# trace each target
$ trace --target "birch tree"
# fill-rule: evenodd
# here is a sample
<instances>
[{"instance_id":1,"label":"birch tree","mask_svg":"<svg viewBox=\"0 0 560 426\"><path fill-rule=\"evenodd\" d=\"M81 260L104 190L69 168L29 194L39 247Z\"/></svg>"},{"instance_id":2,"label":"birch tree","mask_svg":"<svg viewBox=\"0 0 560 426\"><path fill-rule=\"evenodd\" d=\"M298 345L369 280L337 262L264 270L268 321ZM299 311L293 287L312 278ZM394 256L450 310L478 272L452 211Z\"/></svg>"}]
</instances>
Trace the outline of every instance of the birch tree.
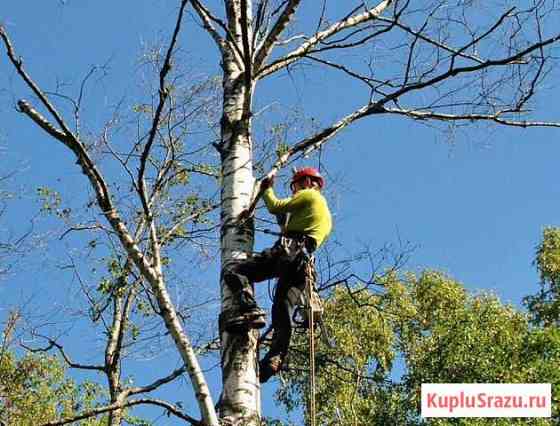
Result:
<instances>
[{"instance_id":1,"label":"birch tree","mask_svg":"<svg viewBox=\"0 0 560 426\"><path fill-rule=\"evenodd\" d=\"M34 95L34 101L20 99L18 109L51 138L69 148L94 194L98 211L128 257L131 266L148 285L166 327L183 360L197 398L202 424L258 424L260 417L260 391L257 367L258 335L255 331L244 334L229 334L220 328L223 387L219 399L211 395L189 337L188 323L181 322L169 292L164 253L172 248L171 241L190 223L218 208L221 267L244 258L253 251L254 222L237 220L243 209L253 211L260 196L259 176L274 176L284 167L327 147L327 143L346 128L359 122L391 116L455 128L476 123L513 127L560 127L560 123L538 117L543 111L534 110L534 101L556 69L554 50L560 40L554 21L559 13L553 0L483 3L472 1L412 1L400 0L341 2L327 1L305 4L300 0L183 0L179 2L175 28L169 29L168 46L160 52L156 97L146 108L151 123L123 152L111 149L111 131L100 131L100 142L120 165L131 186L138 215L133 221L123 219L123 206L118 203L117 189L110 185L94 152L94 148L69 121L78 117L64 117L55 99L32 78L32 70L27 70L5 27L0 28L7 59ZM215 45L216 51L208 53L221 67L221 105L218 141L213 144L218 156L218 179L212 183L221 195L215 203L209 202L171 222L169 213L170 201L184 195L169 188L185 171L179 160L183 148L185 116L177 122L176 88L180 78L173 70L179 41L188 46L189 37L181 38L187 8ZM313 79L322 80L335 73L347 78L347 94L356 106L330 123L324 110L312 113L318 123L310 132L289 134L276 148L254 129L261 86L289 84L273 76L287 74L291 76L304 71ZM220 323L236 310L230 291L222 285ZM255 161L257 149L269 149L261 161ZM199 167L191 172L205 172Z\"/></svg>"}]
</instances>

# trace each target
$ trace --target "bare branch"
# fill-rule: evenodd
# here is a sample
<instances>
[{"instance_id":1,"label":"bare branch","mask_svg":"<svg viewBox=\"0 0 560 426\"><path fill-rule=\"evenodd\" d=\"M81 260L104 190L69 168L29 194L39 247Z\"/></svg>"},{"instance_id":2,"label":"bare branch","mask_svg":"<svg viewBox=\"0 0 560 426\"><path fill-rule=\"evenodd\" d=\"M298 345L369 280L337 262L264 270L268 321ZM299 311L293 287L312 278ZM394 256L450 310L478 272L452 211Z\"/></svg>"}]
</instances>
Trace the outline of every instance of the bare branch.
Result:
<instances>
[{"instance_id":1,"label":"bare branch","mask_svg":"<svg viewBox=\"0 0 560 426\"><path fill-rule=\"evenodd\" d=\"M78 164L81 166L83 174L89 178L91 184L96 192L98 204L106 218L112 226L122 243L137 265L148 276L154 275L151 271L151 266L146 259L129 232L114 206L106 183L85 149L81 142L76 139L72 136L68 137L66 134L63 140L56 138L61 142L71 149L78 158ZM36 123L46 122L46 119L26 102L22 100L19 103L21 109Z\"/></svg>"},{"instance_id":2,"label":"bare branch","mask_svg":"<svg viewBox=\"0 0 560 426\"><path fill-rule=\"evenodd\" d=\"M330 37L342 31L376 19L382 13L393 3L393 0L383 0L376 6L356 15L349 16L344 19L333 24L326 29L317 33L297 48L282 58L275 61L257 70L257 78L263 78L277 71L286 67L305 56L308 53L317 45Z\"/></svg>"},{"instance_id":3,"label":"bare branch","mask_svg":"<svg viewBox=\"0 0 560 426\"><path fill-rule=\"evenodd\" d=\"M464 53L464 49L460 51L437 40L431 38L423 34L421 30L415 30L403 24L397 19L392 19L381 16L377 16L377 20L388 23L397 27L412 35L417 38L422 40L425 42L443 50L463 58L471 60L478 63L483 63L483 59L476 56Z\"/></svg>"},{"instance_id":4,"label":"bare branch","mask_svg":"<svg viewBox=\"0 0 560 426\"><path fill-rule=\"evenodd\" d=\"M406 116L412 118L422 120L426 120L430 119L444 121L467 121L471 122L476 121L491 121L503 125L514 127L520 127L524 128L531 127L553 127L560 128L560 122L549 122L535 121L517 120L502 118L502 115L518 113L516 110L501 111L495 114L444 114L431 111L413 110L390 108L386 108L385 111L389 113Z\"/></svg>"},{"instance_id":5,"label":"bare branch","mask_svg":"<svg viewBox=\"0 0 560 426\"><path fill-rule=\"evenodd\" d=\"M32 348L28 346L23 343L19 343L22 347L32 353L45 352L50 351L53 347L57 349L69 367L77 369L87 370L91 370L105 372L105 367L98 365L90 365L77 363L73 362L69 356L66 353L62 345L61 345L54 340L45 336L38 336L45 339L49 342L48 346L41 348Z\"/></svg>"},{"instance_id":6,"label":"bare branch","mask_svg":"<svg viewBox=\"0 0 560 426\"><path fill-rule=\"evenodd\" d=\"M213 22L217 23L227 34L227 29L226 25L222 21L217 18L206 8L197 0L190 0L193 7L202 21L204 29L206 30L215 42L219 49L222 54L226 48L226 43L223 37L221 36L212 23Z\"/></svg>"},{"instance_id":7,"label":"bare branch","mask_svg":"<svg viewBox=\"0 0 560 426\"><path fill-rule=\"evenodd\" d=\"M500 27L507 17L509 17L511 13L515 10L515 6L501 15L497 21L486 31L477 37L474 37L473 40L465 45L454 54L450 63L450 69L453 69L457 57L461 55L465 51L469 48L477 44L481 40L482 40L488 36L498 28Z\"/></svg>"},{"instance_id":8,"label":"bare branch","mask_svg":"<svg viewBox=\"0 0 560 426\"><path fill-rule=\"evenodd\" d=\"M483 63L470 66L452 68L445 72L424 82L420 81L404 87L376 102L370 103L363 106L332 125L309 137L295 144L282 155L275 163L267 175L269 177L274 176L295 154L300 153L306 155L317 149L343 129L352 123L367 116L390 112L413 116L413 112L406 110L389 110L384 107L387 103L398 100L404 94L437 84L442 81L463 74L473 73L488 68L496 66L505 66L517 63L534 50L539 50L560 40L560 33L558 35L531 45L525 49L505 58L484 61ZM504 119L499 116L507 111L494 115L486 115L474 114L462 116L417 112L416 118L447 120L480 120L493 121L499 124L520 127L560 127L558 123L518 121ZM262 194L261 185L258 181L255 187L253 199L248 209L251 216ZM508 110L510 113L522 111Z\"/></svg>"},{"instance_id":9,"label":"bare branch","mask_svg":"<svg viewBox=\"0 0 560 426\"><path fill-rule=\"evenodd\" d=\"M166 79L172 67L171 61L177 40L181 27L182 20L185 8L189 0L182 0L171 41L167 50L163 65L160 71L159 82L159 102L155 112L148 138L143 150L140 161L140 167L138 173L138 181L139 193L143 206L145 215L151 220L151 214L148 201L147 191L145 185L145 172L147 161L159 127L162 113L169 94L169 90L166 85Z\"/></svg>"},{"instance_id":10,"label":"bare branch","mask_svg":"<svg viewBox=\"0 0 560 426\"><path fill-rule=\"evenodd\" d=\"M220 207L222 204L214 204L200 210L180 220L176 223L173 226L161 239L163 243L164 242L173 236L178 229L186 223L190 221L195 220L204 215Z\"/></svg>"},{"instance_id":11,"label":"bare branch","mask_svg":"<svg viewBox=\"0 0 560 426\"><path fill-rule=\"evenodd\" d=\"M166 326L170 332L179 351L188 369L203 417L208 424L217 425L218 421L214 405L201 369L189 339L185 333L178 319L164 282L161 267L161 261L155 233L155 224L152 219L150 229L155 267L152 266L130 233L113 204L107 185L82 144L70 131L66 132L67 126L63 125L63 129L66 134L66 144L75 154L84 174L89 178L91 184L96 192L99 207L117 234L122 245L144 278L149 282L153 289L164 317ZM24 71L21 62L17 60L4 28L0 26L0 35L9 52L8 55L19 73L29 86L37 90L42 96L42 93ZM40 117L38 112L29 108L29 114ZM164 69L160 76L163 81L168 71ZM188 0L182 2L181 15L184 7ZM174 40L178 31L179 20L174 35ZM147 147L145 157L149 155L149 147ZM167 59L166 63L169 68L170 64ZM165 96L161 91L159 96ZM143 171L139 176L143 178Z\"/></svg>"},{"instance_id":12,"label":"bare branch","mask_svg":"<svg viewBox=\"0 0 560 426\"><path fill-rule=\"evenodd\" d=\"M8 56L19 74L27 84L37 95L44 105L53 115L59 123L63 130L64 136L51 125L49 125L47 120L27 102L20 100L19 105L21 110L43 129L73 151L77 158L77 162L81 166L83 174L87 176L96 193L99 206L107 219L119 236L125 248L134 259L137 266L145 271L147 275L151 275L150 267L139 248L131 237L129 232L113 205L108 186L81 142L71 132L40 89L27 73L23 67L21 60L16 59L16 55L10 40L4 28L0 26L0 35L7 49Z\"/></svg>"},{"instance_id":13,"label":"bare branch","mask_svg":"<svg viewBox=\"0 0 560 426\"><path fill-rule=\"evenodd\" d=\"M364 83L369 87L373 89L374 87L374 83L383 83L368 76L361 75L355 72L349 68L341 64L335 63L312 55L308 55L305 57L314 61L341 71L349 76L362 81ZM389 85L392 83L388 82L386 83Z\"/></svg>"},{"instance_id":14,"label":"bare branch","mask_svg":"<svg viewBox=\"0 0 560 426\"><path fill-rule=\"evenodd\" d=\"M287 164L288 160L296 154L302 152L306 154L317 149L343 129L353 122L365 116L384 112L383 107L375 107L370 103L343 118L329 127L325 128L316 134L295 144L286 151L275 163L267 175L267 177L274 177L280 169ZM254 193L253 200L248 208L249 216L254 212L257 203L263 193L261 182L257 182Z\"/></svg>"},{"instance_id":15,"label":"bare branch","mask_svg":"<svg viewBox=\"0 0 560 426\"><path fill-rule=\"evenodd\" d=\"M405 94L422 89L426 87L433 86L447 79L456 77L462 74L474 73L491 67L500 66L506 66L517 63L530 53L536 50L541 50L542 48L560 41L560 33L555 36L531 45L528 47L510 56L499 59L487 59L482 63L470 66L451 68L447 71L437 76L425 81L419 81L404 87L400 89L371 105L372 111L378 109L386 104L399 98Z\"/></svg>"},{"instance_id":16,"label":"bare branch","mask_svg":"<svg viewBox=\"0 0 560 426\"><path fill-rule=\"evenodd\" d=\"M186 365L177 369L164 378L159 379L148 385L131 388L127 389L126 392L127 395L135 395L141 393L147 393L152 391L158 388L163 385L168 383L174 380L178 377L186 372Z\"/></svg>"},{"instance_id":17,"label":"bare branch","mask_svg":"<svg viewBox=\"0 0 560 426\"><path fill-rule=\"evenodd\" d=\"M101 140L107 148L110 154L119 162L130 178L130 181L132 185L137 192L139 191L138 186L136 180L132 171L128 165L128 160L130 157L131 153L125 154L128 158L125 160L122 159L120 154L115 151L111 145L109 141L108 133L110 128L115 120L114 116L109 122L105 124L101 137ZM134 151L134 149L130 152Z\"/></svg>"},{"instance_id":18,"label":"bare branch","mask_svg":"<svg viewBox=\"0 0 560 426\"><path fill-rule=\"evenodd\" d=\"M294 42L298 40L306 39L306 36L303 34L299 34L284 40L278 40L275 44L276 46L280 46L287 45Z\"/></svg>"},{"instance_id":19,"label":"bare branch","mask_svg":"<svg viewBox=\"0 0 560 426\"><path fill-rule=\"evenodd\" d=\"M65 135L70 136L72 133L61 116L44 93L25 71L23 67L23 62L22 58L17 56L15 52L12 44L4 27L0 24L0 35L7 50L8 57L16 69L18 73L47 109L61 128Z\"/></svg>"},{"instance_id":20,"label":"bare branch","mask_svg":"<svg viewBox=\"0 0 560 426\"><path fill-rule=\"evenodd\" d=\"M44 423L40 426L60 426L76 422L82 420L100 415L105 413L139 405L154 405L164 408L169 413L181 419L186 421L195 426L204 426L204 423L184 413L174 405L162 400L149 398L143 398L141 399L131 400L124 402L116 403L92 409L75 416L68 417L54 421Z\"/></svg>"},{"instance_id":21,"label":"bare branch","mask_svg":"<svg viewBox=\"0 0 560 426\"><path fill-rule=\"evenodd\" d=\"M18 103L19 110L25 114L30 118L40 127L46 132L54 138L58 140L66 145L70 147L67 134L60 130L55 128L48 120L37 111L26 101L20 100Z\"/></svg>"},{"instance_id":22,"label":"bare branch","mask_svg":"<svg viewBox=\"0 0 560 426\"><path fill-rule=\"evenodd\" d=\"M107 231L107 229L104 229L102 225L101 225L97 223L93 225L78 225L71 227L64 232L59 238L59 240L62 240L71 232L89 230L103 230Z\"/></svg>"},{"instance_id":23,"label":"bare branch","mask_svg":"<svg viewBox=\"0 0 560 426\"><path fill-rule=\"evenodd\" d=\"M279 40L280 36L283 32L295 14L297 8L302 0L289 0L281 14L266 37L261 44L256 53L254 65L255 69L259 70L270 54L275 45Z\"/></svg>"}]
</instances>

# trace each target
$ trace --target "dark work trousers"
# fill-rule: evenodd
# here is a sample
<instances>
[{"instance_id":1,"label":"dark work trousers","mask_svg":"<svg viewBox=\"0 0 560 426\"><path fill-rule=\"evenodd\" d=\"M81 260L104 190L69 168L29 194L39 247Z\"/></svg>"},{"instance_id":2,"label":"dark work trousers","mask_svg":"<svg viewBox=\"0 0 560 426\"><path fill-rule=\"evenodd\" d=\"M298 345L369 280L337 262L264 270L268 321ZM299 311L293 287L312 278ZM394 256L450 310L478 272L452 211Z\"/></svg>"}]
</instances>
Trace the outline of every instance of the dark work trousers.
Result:
<instances>
[{"instance_id":1,"label":"dark work trousers","mask_svg":"<svg viewBox=\"0 0 560 426\"><path fill-rule=\"evenodd\" d=\"M270 248L232 266L227 272L228 276L225 280L233 291L237 291L249 287L251 283L259 282L269 279L278 278L273 299L272 312L272 319L273 335L270 349L263 361L268 362L274 357L279 357L280 365L284 363L287 354L292 331L292 315L294 307L288 296L289 291L293 286L304 292L306 280L305 262L315 249L316 243L311 237L299 234L288 234L287 236L283 236Z\"/></svg>"}]
</instances>

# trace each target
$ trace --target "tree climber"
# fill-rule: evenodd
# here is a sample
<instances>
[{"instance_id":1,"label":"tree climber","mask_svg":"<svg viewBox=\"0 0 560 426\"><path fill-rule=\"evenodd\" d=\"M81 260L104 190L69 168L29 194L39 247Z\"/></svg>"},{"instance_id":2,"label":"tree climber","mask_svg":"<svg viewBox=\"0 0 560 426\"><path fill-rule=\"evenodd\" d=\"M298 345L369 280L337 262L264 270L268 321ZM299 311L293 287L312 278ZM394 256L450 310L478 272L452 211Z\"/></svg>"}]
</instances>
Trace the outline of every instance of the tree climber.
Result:
<instances>
[{"instance_id":1,"label":"tree climber","mask_svg":"<svg viewBox=\"0 0 560 426\"><path fill-rule=\"evenodd\" d=\"M290 185L293 195L285 199L278 199L273 190L273 178L265 178L261 184L264 190L263 198L269 212L275 215L287 215L287 220L279 240L270 248L234 265L224 272L224 281L233 292L239 306L240 315L225 322L225 327L228 332L242 332L252 328L262 328L264 324L264 311L258 307L251 290L251 284L273 278L278 278L272 306L272 326L274 330L270 350L260 362L260 382L264 383L281 369L286 357L292 332L292 313L294 306L288 295L290 289L295 287L302 291L305 287L306 273L306 265L312 253L325 241L332 229L332 219L326 200L320 192L324 185L324 179L316 169L307 167L295 172Z\"/></svg>"}]
</instances>

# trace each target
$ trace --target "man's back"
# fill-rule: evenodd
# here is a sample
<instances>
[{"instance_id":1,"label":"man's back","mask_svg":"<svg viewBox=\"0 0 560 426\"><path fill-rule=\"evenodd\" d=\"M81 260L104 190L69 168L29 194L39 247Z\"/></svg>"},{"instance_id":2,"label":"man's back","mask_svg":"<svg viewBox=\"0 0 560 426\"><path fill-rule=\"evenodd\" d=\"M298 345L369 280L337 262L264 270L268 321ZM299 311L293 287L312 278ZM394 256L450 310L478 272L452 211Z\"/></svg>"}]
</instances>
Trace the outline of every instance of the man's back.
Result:
<instances>
[{"instance_id":1,"label":"man's back","mask_svg":"<svg viewBox=\"0 0 560 426\"><path fill-rule=\"evenodd\" d=\"M300 190L292 197L284 199L277 199L272 188L268 188L264 193L263 198L270 213L274 214L289 213L289 219L286 228L286 232L293 232L305 234L313 238L319 247L329 235L332 229L332 218L326 200L318 190L310 188Z\"/></svg>"}]
</instances>

